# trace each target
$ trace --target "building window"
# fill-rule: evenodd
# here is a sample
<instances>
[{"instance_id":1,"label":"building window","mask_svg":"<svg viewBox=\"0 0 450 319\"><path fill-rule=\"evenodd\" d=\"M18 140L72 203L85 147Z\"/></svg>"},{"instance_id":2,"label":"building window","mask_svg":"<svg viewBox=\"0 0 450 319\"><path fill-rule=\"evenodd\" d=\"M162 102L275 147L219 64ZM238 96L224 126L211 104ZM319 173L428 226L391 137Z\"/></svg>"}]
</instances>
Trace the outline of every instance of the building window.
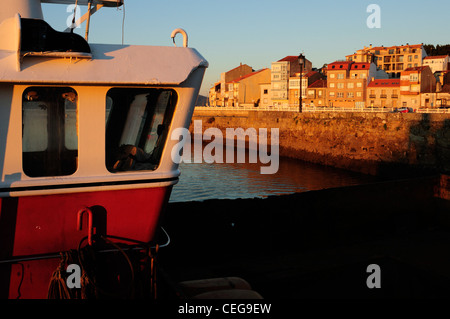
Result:
<instances>
[{"instance_id":1,"label":"building window","mask_svg":"<svg viewBox=\"0 0 450 319\"><path fill-rule=\"evenodd\" d=\"M343 89L344 87L344 83L337 83L337 88L339 89Z\"/></svg>"},{"instance_id":2,"label":"building window","mask_svg":"<svg viewBox=\"0 0 450 319\"><path fill-rule=\"evenodd\" d=\"M362 97L362 92L358 91L357 93L356 91L356 96L358 97Z\"/></svg>"},{"instance_id":3,"label":"building window","mask_svg":"<svg viewBox=\"0 0 450 319\"><path fill-rule=\"evenodd\" d=\"M358 88L362 87L362 83L361 82L357 82L356 85Z\"/></svg>"},{"instance_id":4,"label":"building window","mask_svg":"<svg viewBox=\"0 0 450 319\"><path fill-rule=\"evenodd\" d=\"M334 78L333 79L335 78L335 74L333 72L331 75L330 73L330 78Z\"/></svg>"},{"instance_id":5,"label":"building window","mask_svg":"<svg viewBox=\"0 0 450 319\"><path fill-rule=\"evenodd\" d=\"M71 175L77 170L78 144L77 123L77 106L78 96L76 91L69 87L29 87L24 91L22 99L22 148L23 172L30 177L58 176Z\"/></svg>"},{"instance_id":6,"label":"building window","mask_svg":"<svg viewBox=\"0 0 450 319\"><path fill-rule=\"evenodd\" d=\"M347 95L348 98L354 98L354 92L348 92Z\"/></svg>"},{"instance_id":7,"label":"building window","mask_svg":"<svg viewBox=\"0 0 450 319\"><path fill-rule=\"evenodd\" d=\"M334 88L335 87L335 83L330 83L330 88Z\"/></svg>"},{"instance_id":8,"label":"building window","mask_svg":"<svg viewBox=\"0 0 450 319\"><path fill-rule=\"evenodd\" d=\"M338 92L337 95L338 98L343 98L344 97L344 93L342 92Z\"/></svg>"},{"instance_id":9,"label":"building window","mask_svg":"<svg viewBox=\"0 0 450 319\"><path fill-rule=\"evenodd\" d=\"M339 73L338 75L337 73L337 78L340 79L344 79L344 74L343 73Z\"/></svg>"},{"instance_id":10,"label":"building window","mask_svg":"<svg viewBox=\"0 0 450 319\"><path fill-rule=\"evenodd\" d=\"M350 89L353 89L354 87L354 83L348 83L347 87Z\"/></svg>"},{"instance_id":11,"label":"building window","mask_svg":"<svg viewBox=\"0 0 450 319\"><path fill-rule=\"evenodd\" d=\"M335 92L330 92L329 95L330 97L334 97L335 96Z\"/></svg>"},{"instance_id":12,"label":"building window","mask_svg":"<svg viewBox=\"0 0 450 319\"><path fill-rule=\"evenodd\" d=\"M263 92L263 94L268 94L268 89L264 89Z\"/></svg>"},{"instance_id":13,"label":"building window","mask_svg":"<svg viewBox=\"0 0 450 319\"><path fill-rule=\"evenodd\" d=\"M111 172L137 170L154 170L158 166L167 137L175 106L177 102L177 95L174 90L145 88L113 88L108 91L106 99L106 167Z\"/></svg>"}]
</instances>

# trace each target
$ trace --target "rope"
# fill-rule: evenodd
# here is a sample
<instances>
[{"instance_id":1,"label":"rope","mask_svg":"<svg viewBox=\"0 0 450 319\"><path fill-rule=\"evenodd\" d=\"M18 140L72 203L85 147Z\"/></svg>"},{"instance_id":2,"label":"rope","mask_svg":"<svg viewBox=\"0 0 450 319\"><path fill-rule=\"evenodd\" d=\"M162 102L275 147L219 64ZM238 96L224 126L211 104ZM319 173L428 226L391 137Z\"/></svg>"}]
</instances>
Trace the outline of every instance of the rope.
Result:
<instances>
[{"instance_id":1,"label":"rope","mask_svg":"<svg viewBox=\"0 0 450 319\"><path fill-rule=\"evenodd\" d=\"M153 254L152 247L147 243L116 236L102 236L92 245L82 246L88 237L86 236L80 241L77 249L60 253L60 265L51 275L47 298L52 299L89 299L112 298L128 298L148 296L156 300L156 270L155 257L159 248L158 244ZM80 289L69 289L66 283L68 277L65 270L70 263L78 264L81 268ZM97 247L104 248L108 245L114 247L114 251L99 254ZM134 243L134 245L119 244L107 238L108 237L128 241ZM124 257L125 265L120 265L117 252ZM122 274L125 278L126 288L122 287ZM124 273L125 267L129 267L129 277Z\"/></svg>"}]
</instances>

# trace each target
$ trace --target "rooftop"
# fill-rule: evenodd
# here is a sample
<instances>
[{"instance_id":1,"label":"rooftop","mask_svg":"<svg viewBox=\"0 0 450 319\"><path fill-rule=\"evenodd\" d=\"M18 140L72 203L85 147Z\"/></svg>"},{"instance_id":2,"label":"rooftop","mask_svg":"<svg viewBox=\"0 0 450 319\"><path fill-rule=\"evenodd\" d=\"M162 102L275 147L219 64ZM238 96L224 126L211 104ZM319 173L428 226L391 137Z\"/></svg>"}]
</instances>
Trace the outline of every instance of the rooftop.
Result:
<instances>
[{"instance_id":1,"label":"rooftop","mask_svg":"<svg viewBox=\"0 0 450 319\"><path fill-rule=\"evenodd\" d=\"M298 56L288 56L284 57L284 58L277 61L277 62L281 62L285 61L290 62L294 62L298 60Z\"/></svg>"},{"instance_id":2,"label":"rooftop","mask_svg":"<svg viewBox=\"0 0 450 319\"><path fill-rule=\"evenodd\" d=\"M308 88L326 88L327 86L327 80L321 79L316 81L315 82L308 86Z\"/></svg>"},{"instance_id":3,"label":"rooftop","mask_svg":"<svg viewBox=\"0 0 450 319\"><path fill-rule=\"evenodd\" d=\"M428 56L424 58L424 60L437 59L445 59L445 58L450 56L446 55L440 55L438 56Z\"/></svg>"},{"instance_id":4,"label":"rooftop","mask_svg":"<svg viewBox=\"0 0 450 319\"><path fill-rule=\"evenodd\" d=\"M265 70L268 70L268 68L266 68L256 71L253 72L236 79L229 82L227 83L236 83L240 82L240 81L255 75Z\"/></svg>"},{"instance_id":5,"label":"rooftop","mask_svg":"<svg viewBox=\"0 0 450 319\"><path fill-rule=\"evenodd\" d=\"M396 87L400 86L400 80L398 79L374 79L376 80L372 80L368 85L368 87Z\"/></svg>"}]
</instances>

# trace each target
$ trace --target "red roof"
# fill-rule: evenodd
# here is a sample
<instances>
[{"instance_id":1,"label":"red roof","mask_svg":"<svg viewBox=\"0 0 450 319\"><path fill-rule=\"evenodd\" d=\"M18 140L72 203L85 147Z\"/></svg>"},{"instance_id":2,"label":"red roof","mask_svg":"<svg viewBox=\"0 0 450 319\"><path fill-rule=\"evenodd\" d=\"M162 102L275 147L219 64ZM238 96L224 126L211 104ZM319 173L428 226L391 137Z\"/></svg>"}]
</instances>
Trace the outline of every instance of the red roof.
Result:
<instances>
[{"instance_id":1,"label":"red roof","mask_svg":"<svg viewBox=\"0 0 450 319\"><path fill-rule=\"evenodd\" d=\"M439 56L428 56L424 58L424 60L427 59L445 59L445 58L449 56L447 55L441 55Z\"/></svg>"},{"instance_id":2,"label":"red roof","mask_svg":"<svg viewBox=\"0 0 450 319\"><path fill-rule=\"evenodd\" d=\"M315 82L308 86L308 88L326 88L327 86L327 80L321 79L316 81Z\"/></svg>"},{"instance_id":3,"label":"red roof","mask_svg":"<svg viewBox=\"0 0 450 319\"><path fill-rule=\"evenodd\" d=\"M421 48L422 46L422 44L419 44L415 45L407 45L395 46L387 47L381 46L369 48L366 48L366 50L380 50L387 49L404 48Z\"/></svg>"},{"instance_id":4,"label":"red roof","mask_svg":"<svg viewBox=\"0 0 450 319\"><path fill-rule=\"evenodd\" d=\"M358 69L362 69L366 70L370 69L370 63L362 62L356 62L351 65L351 69L353 70Z\"/></svg>"},{"instance_id":5,"label":"red roof","mask_svg":"<svg viewBox=\"0 0 450 319\"><path fill-rule=\"evenodd\" d=\"M400 80L398 79L374 79L376 80L372 80L368 85L368 87L396 87L400 86Z\"/></svg>"},{"instance_id":6,"label":"red roof","mask_svg":"<svg viewBox=\"0 0 450 319\"><path fill-rule=\"evenodd\" d=\"M298 56L287 56L282 59L276 62L284 62L282 61L294 62L298 60Z\"/></svg>"},{"instance_id":7,"label":"red roof","mask_svg":"<svg viewBox=\"0 0 450 319\"><path fill-rule=\"evenodd\" d=\"M248 74L240 77L240 78L233 80L227 83L235 83L239 82L244 79L250 77L259 73L265 70L268 70L268 68L264 68L264 69L259 70Z\"/></svg>"},{"instance_id":8,"label":"red roof","mask_svg":"<svg viewBox=\"0 0 450 319\"><path fill-rule=\"evenodd\" d=\"M413 67L405 69L403 72L422 72L425 68L429 68L429 66L420 66L416 67Z\"/></svg>"},{"instance_id":9,"label":"red roof","mask_svg":"<svg viewBox=\"0 0 450 319\"><path fill-rule=\"evenodd\" d=\"M347 69L351 66L350 65L354 63L353 61L338 61L328 64L327 69L330 70L343 69Z\"/></svg>"}]
</instances>

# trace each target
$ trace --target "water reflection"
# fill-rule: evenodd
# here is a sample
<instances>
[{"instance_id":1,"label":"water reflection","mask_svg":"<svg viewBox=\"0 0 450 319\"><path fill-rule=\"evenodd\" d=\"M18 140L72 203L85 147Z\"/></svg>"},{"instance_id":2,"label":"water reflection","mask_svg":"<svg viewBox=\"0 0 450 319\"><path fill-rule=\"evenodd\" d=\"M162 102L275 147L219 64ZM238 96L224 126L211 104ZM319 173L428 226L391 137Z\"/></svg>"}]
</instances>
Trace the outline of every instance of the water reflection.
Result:
<instances>
[{"instance_id":1,"label":"water reflection","mask_svg":"<svg viewBox=\"0 0 450 319\"><path fill-rule=\"evenodd\" d=\"M180 163L181 174L179 183L175 185L171 197L170 202L197 201L212 199L260 198L272 195L277 195L336 187L361 184L375 181L375 177L371 176L304 162L287 158L280 158L279 170L276 174L268 175L260 174L260 167L265 164L237 163Z\"/></svg>"}]
</instances>

